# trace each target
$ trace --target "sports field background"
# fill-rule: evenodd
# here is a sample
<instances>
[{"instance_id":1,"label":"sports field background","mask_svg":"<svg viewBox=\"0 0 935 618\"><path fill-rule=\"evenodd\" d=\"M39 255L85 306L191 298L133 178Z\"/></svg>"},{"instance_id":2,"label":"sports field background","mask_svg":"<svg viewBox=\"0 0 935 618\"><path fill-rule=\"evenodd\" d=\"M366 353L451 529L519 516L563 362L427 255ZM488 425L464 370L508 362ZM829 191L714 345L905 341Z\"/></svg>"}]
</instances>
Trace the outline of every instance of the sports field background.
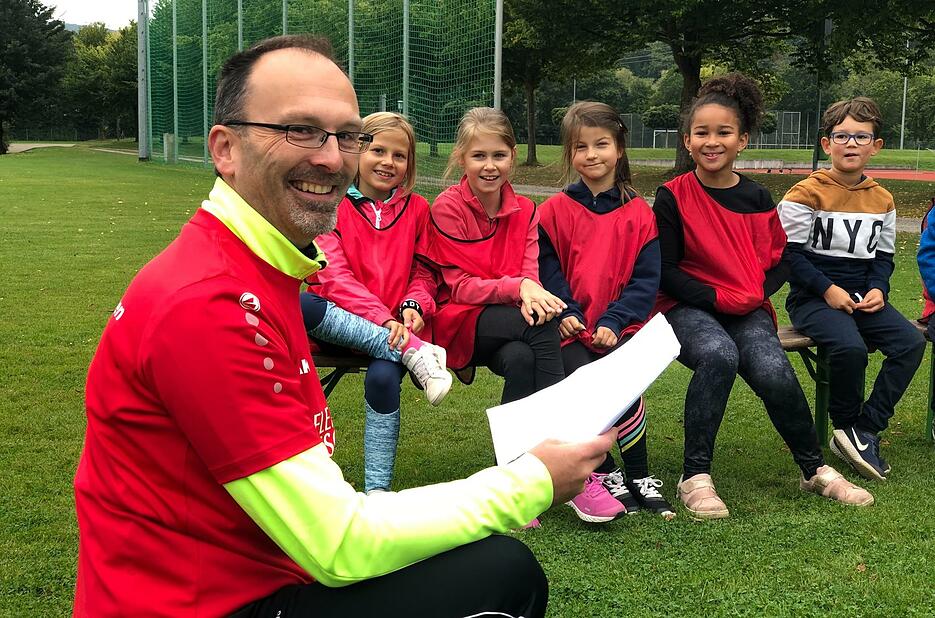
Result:
<instances>
[{"instance_id":1,"label":"sports field background","mask_svg":"<svg viewBox=\"0 0 935 618\"><path fill-rule=\"evenodd\" d=\"M543 517L543 529L521 535L540 558L551 582L551 617L668 615L923 616L935 614L935 529L934 448L924 437L929 351L883 442L893 469L891 482L869 485L878 503L868 510L849 509L797 490L797 469L750 389L738 381L718 441L713 477L733 516L721 522L694 523L682 513L671 523L644 513L602 526L581 523L566 506L555 508ZM63 616L71 611L77 544L71 484L84 433L83 385L87 367L108 316L135 272L174 238L214 182L210 169L139 163L131 156L76 149L45 149L0 158L0 262L3 274L0 296L0 526L0 616ZM440 408L430 408L407 382L403 391L403 424L396 480L401 488L463 477L491 462L491 446L483 410L498 401L500 382L484 371L472 387L456 386ZM681 407L689 372L674 364L648 392L650 470L665 482L664 493L673 500L682 456ZM337 429L336 459L355 486L361 482L362 381L353 375L343 380L330 400ZM890 301L908 316L917 316L922 306L914 258L919 235L900 233ZM920 216L924 198L935 194L932 184L887 181L903 216ZM638 168L635 180L640 191L650 194L665 172ZM779 195L796 177L756 176ZM809 398L814 391L800 362L793 360ZM871 376L879 368L879 355L872 357ZM784 289L773 299L781 308ZM429 199L438 188L426 187Z\"/></svg>"}]
</instances>

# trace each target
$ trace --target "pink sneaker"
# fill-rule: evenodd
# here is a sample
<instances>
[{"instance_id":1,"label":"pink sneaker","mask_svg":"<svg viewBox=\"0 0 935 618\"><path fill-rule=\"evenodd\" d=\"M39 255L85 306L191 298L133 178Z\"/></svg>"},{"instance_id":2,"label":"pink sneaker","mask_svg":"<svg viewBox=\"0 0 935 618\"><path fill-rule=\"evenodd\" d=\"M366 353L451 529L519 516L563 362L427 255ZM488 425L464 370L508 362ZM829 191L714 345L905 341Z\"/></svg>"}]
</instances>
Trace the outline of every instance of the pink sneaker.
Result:
<instances>
[{"instance_id":1,"label":"pink sneaker","mask_svg":"<svg viewBox=\"0 0 935 618\"><path fill-rule=\"evenodd\" d=\"M588 522L599 523L611 521L620 515L626 513L626 507L613 496L604 485L603 480L606 474L592 473L586 482L584 491L566 503L573 508L580 519Z\"/></svg>"}]
</instances>

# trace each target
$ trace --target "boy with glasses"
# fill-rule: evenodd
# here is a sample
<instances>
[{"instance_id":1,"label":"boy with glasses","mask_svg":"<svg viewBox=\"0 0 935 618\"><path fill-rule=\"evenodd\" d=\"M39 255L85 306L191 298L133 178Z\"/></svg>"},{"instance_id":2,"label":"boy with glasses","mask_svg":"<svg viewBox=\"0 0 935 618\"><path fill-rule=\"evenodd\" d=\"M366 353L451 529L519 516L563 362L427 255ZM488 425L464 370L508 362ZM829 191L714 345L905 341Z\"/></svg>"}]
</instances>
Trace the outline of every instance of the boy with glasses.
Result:
<instances>
[{"instance_id":1,"label":"boy with glasses","mask_svg":"<svg viewBox=\"0 0 935 618\"><path fill-rule=\"evenodd\" d=\"M829 413L834 429L829 448L867 479L885 480L891 468L879 454L880 434L885 429L923 356L925 340L915 327L888 303L889 280L894 268L896 210L892 195L864 172L868 160L882 149L880 110L870 98L858 97L832 104L823 115L821 146L831 160L831 170L818 170L791 188L777 207L788 238L787 252L791 270L787 308L794 327L827 350L830 369ZM864 377L868 359L868 345L881 351L886 357L869 396L864 400Z\"/></svg>"}]
</instances>

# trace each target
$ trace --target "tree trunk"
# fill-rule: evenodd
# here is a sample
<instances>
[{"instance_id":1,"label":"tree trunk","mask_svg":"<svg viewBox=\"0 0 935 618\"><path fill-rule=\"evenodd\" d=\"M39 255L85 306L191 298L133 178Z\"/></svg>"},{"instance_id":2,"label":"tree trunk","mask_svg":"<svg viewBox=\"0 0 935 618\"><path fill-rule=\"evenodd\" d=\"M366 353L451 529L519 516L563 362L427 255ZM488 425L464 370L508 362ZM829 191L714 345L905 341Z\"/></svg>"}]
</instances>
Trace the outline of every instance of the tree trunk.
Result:
<instances>
[{"instance_id":1,"label":"tree trunk","mask_svg":"<svg viewBox=\"0 0 935 618\"><path fill-rule=\"evenodd\" d=\"M687 113L693 100L697 94L701 84L700 72L701 68L701 58L699 54L687 55L679 49L672 47L673 57L683 80L683 84L680 99L680 113L683 119ZM686 148L683 139L679 139L677 146L674 173L679 174L684 173L694 169L695 165Z\"/></svg>"},{"instance_id":2,"label":"tree trunk","mask_svg":"<svg viewBox=\"0 0 935 618\"><path fill-rule=\"evenodd\" d=\"M0 155L6 154L8 150L8 144L6 143L3 128L3 123L0 119Z\"/></svg>"},{"instance_id":3,"label":"tree trunk","mask_svg":"<svg viewBox=\"0 0 935 618\"><path fill-rule=\"evenodd\" d=\"M526 99L527 123L527 157L524 165L533 166L539 166L536 151L536 116L535 97L536 83L531 80L526 80L524 83Z\"/></svg>"}]
</instances>

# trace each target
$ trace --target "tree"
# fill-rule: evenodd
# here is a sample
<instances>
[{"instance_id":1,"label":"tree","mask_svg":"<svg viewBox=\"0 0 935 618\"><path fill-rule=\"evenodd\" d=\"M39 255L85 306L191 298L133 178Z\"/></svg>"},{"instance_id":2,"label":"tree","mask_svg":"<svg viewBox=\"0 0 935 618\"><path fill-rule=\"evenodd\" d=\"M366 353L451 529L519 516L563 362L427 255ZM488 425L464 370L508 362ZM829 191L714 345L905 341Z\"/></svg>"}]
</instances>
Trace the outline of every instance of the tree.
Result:
<instances>
[{"instance_id":1,"label":"tree","mask_svg":"<svg viewBox=\"0 0 935 618\"><path fill-rule=\"evenodd\" d=\"M137 109L137 39L135 23L116 32L109 31L103 23L93 23L80 29L73 39L73 52L67 61L62 82L62 99L65 104L66 116L70 116L73 125L79 135L101 138L122 136L128 133L135 133Z\"/></svg>"},{"instance_id":2,"label":"tree","mask_svg":"<svg viewBox=\"0 0 935 618\"><path fill-rule=\"evenodd\" d=\"M641 120L646 127L657 129L678 129L680 120L679 113L679 109L677 105L666 104L651 107L645 110L641 115Z\"/></svg>"},{"instance_id":3,"label":"tree","mask_svg":"<svg viewBox=\"0 0 935 618\"><path fill-rule=\"evenodd\" d=\"M61 73L61 67L67 54L69 35L61 21L53 19L53 8L46 7L37 0L0 0L0 155L5 154L8 146L4 136L4 126L31 112L35 113L48 108L49 102L54 99Z\"/></svg>"},{"instance_id":4,"label":"tree","mask_svg":"<svg viewBox=\"0 0 935 618\"><path fill-rule=\"evenodd\" d=\"M684 114L701 86L701 68L707 62L724 61L732 67L756 73L784 41L804 32L795 48L796 62L824 76L836 62L851 55L857 49L872 50L874 61L882 66L904 67L908 56L919 60L935 43L935 4L910 0L750 0L634 0L623 3L607 0L573 3L566 0L541 0L538 20L543 24L573 7L575 17L570 34L580 40L598 40L609 49L640 49L653 42L665 43L671 50L673 59L683 80L679 105ZM691 169L692 163L682 143L677 149L676 172ZM907 35L917 39L919 49L910 53L905 49ZM826 17L836 25L828 36L823 32Z\"/></svg>"},{"instance_id":5,"label":"tree","mask_svg":"<svg viewBox=\"0 0 935 618\"><path fill-rule=\"evenodd\" d=\"M536 91L544 78L574 75L584 76L594 71L602 61L606 62L609 58L599 46L586 44L575 35L576 29L571 25L578 18L573 7L567 6L545 17L541 3L537 0L506 0L504 4L505 17L504 22L503 49L504 79L523 88L526 103L527 149L526 165L538 165L536 149Z\"/></svg>"}]
</instances>

